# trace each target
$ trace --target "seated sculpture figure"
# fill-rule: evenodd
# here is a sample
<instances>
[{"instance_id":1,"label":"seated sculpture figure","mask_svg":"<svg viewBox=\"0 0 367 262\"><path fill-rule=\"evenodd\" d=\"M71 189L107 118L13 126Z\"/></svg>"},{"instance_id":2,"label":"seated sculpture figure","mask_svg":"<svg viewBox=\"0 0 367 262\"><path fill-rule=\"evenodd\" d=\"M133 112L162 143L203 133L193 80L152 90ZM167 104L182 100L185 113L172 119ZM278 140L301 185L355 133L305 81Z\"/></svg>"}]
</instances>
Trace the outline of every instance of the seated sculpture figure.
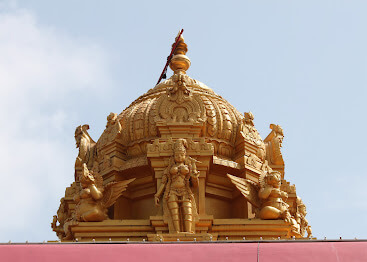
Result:
<instances>
[{"instance_id":1,"label":"seated sculpture figure","mask_svg":"<svg viewBox=\"0 0 367 262\"><path fill-rule=\"evenodd\" d=\"M169 210L174 228L177 233L182 232L193 233L193 210L195 207L195 199L190 187L190 179L194 186L198 184L199 173L196 169L195 159L186 156L187 141L184 139L178 139L174 145L174 156L171 157L169 166L165 169L160 187L155 195L155 203L158 207L160 197L164 190L164 199Z\"/></svg>"},{"instance_id":2,"label":"seated sculpture figure","mask_svg":"<svg viewBox=\"0 0 367 262\"><path fill-rule=\"evenodd\" d=\"M270 170L263 173L259 178L259 183L256 183L251 180L227 174L227 176L233 184L249 202L253 205L256 216L256 218L267 220L273 220L282 219L291 226L292 234L300 235L303 236L305 231L310 232L309 235L311 235L311 229L302 224L307 222L302 215L305 214L305 206L299 206L297 213L297 220L291 215L289 206L287 202L288 196L287 192L281 190L281 172Z\"/></svg>"},{"instance_id":3,"label":"seated sculpture figure","mask_svg":"<svg viewBox=\"0 0 367 262\"><path fill-rule=\"evenodd\" d=\"M262 184L260 189L258 195L262 203L261 208L259 214L259 218L264 219L283 219L287 222L292 222L291 216L289 212L289 206L286 202L288 195L286 192L280 190L281 182L281 175L278 171L273 171L266 174L261 184Z\"/></svg>"},{"instance_id":4,"label":"seated sculpture figure","mask_svg":"<svg viewBox=\"0 0 367 262\"><path fill-rule=\"evenodd\" d=\"M121 196L122 192L126 190L128 184L132 182L136 178L132 179L118 182L112 182L103 187L103 179L101 175L89 171L85 162L82 167L82 172L79 178L81 189L79 193L74 197L75 202L77 203L76 207L75 218L77 221L86 222L95 222L102 221L108 218L107 213L107 208L114 204L116 202L117 198Z\"/></svg>"}]
</instances>

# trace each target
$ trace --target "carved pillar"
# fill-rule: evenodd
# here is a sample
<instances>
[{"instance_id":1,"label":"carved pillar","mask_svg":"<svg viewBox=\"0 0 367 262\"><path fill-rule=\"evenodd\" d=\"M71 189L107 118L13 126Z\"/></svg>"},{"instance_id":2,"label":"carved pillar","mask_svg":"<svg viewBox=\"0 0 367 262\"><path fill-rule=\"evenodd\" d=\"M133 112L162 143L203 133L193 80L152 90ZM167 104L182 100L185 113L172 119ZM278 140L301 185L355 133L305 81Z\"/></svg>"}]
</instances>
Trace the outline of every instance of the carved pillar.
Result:
<instances>
[{"instance_id":1,"label":"carved pillar","mask_svg":"<svg viewBox=\"0 0 367 262\"><path fill-rule=\"evenodd\" d=\"M198 204L198 212L200 216L205 215L206 215L205 198L205 188L206 172L204 171L200 171L199 183Z\"/></svg>"}]
</instances>

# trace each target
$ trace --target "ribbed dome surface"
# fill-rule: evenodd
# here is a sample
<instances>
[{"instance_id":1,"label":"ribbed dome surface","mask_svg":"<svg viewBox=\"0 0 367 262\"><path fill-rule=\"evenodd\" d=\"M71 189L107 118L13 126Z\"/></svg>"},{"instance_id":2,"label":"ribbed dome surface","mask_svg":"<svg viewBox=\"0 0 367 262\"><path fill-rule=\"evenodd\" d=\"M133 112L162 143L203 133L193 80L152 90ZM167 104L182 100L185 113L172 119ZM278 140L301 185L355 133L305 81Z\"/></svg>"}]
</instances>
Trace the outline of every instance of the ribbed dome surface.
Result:
<instances>
[{"instance_id":1,"label":"ribbed dome surface","mask_svg":"<svg viewBox=\"0 0 367 262\"><path fill-rule=\"evenodd\" d=\"M216 149L225 147L226 149L222 151L226 157L231 157L235 141L240 127L243 121L243 115L224 99L202 83L196 80L192 79L186 76L186 85L190 92L200 99L199 103L203 105L204 112L203 113L204 116L202 120L204 121L202 136L206 137L208 141L213 142ZM160 136L157 127L157 102L162 95L166 95L167 92L174 87L174 82L171 78L161 83L131 103L118 117L122 127L122 134L120 139L122 144L130 148L139 147L139 150L129 150L130 157L145 152L144 147L154 139Z\"/></svg>"}]
</instances>

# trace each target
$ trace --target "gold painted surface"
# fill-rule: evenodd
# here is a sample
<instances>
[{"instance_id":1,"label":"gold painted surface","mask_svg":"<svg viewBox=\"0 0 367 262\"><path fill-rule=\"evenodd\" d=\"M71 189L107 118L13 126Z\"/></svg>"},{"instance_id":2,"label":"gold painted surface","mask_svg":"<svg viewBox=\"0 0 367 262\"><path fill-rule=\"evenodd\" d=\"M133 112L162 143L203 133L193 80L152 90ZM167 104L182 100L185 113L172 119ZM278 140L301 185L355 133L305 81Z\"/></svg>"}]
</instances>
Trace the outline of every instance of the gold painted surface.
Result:
<instances>
[{"instance_id":1,"label":"gold painted surface","mask_svg":"<svg viewBox=\"0 0 367 262\"><path fill-rule=\"evenodd\" d=\"M88 133L89 125L84 125L76 127L75 136L78 153L75 163L75 181L65 191L65 195L60 201L60 206L50 225L61 241L144 241L207 241L226 240L295 238L312 237L312 230L306 218L306 206L296 192L296 187L284 179L284 159L281 151L284 133L280 125L270 124L270 134L263 140L255 127L253 112L241 113L209 87L187 75L191 62L187 55L187 45L181 35L170 64L173 74L170 78L152 88L133 102L120 114L112 113L107 116L106 128L96 143Z\"/></svg>"}]
</instances>

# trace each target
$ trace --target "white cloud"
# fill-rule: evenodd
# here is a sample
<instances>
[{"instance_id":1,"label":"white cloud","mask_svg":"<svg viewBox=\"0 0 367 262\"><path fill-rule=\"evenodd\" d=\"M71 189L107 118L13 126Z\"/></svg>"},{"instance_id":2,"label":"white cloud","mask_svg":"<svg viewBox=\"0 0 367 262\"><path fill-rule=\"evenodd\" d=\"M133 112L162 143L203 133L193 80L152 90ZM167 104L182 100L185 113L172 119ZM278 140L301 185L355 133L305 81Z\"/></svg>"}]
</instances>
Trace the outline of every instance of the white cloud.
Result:
<instances>
[{"instance_id":1,"label":"white cloud","mask_svg":"<svg viewBox=\"0 0 367 262\"><path fill-rule=\"evenodd\" d=\"M12 2L12 7L6 12L0 13L0 117L1 121L0 136L2 141L0 145L0 177L2 181L2 188L0 192L1 205L0 234L0 242L9 240L18 241L40 241L44 239L56 239L49 226L52 219L52 212L56 212L59 198L63 195L65 187L73 181L73 159L76 154L71 127L75 121L76 115L75 111L82 111L90 98L98 95L98 87L103 83L103 89L107 88L109 78L106 72L108 58L101 48L84 40L69 36L56 28L39 24L35 15L29 11L20 9ZM82 108L75 108L78 104Z\"/></svg>"}]
</instances>

